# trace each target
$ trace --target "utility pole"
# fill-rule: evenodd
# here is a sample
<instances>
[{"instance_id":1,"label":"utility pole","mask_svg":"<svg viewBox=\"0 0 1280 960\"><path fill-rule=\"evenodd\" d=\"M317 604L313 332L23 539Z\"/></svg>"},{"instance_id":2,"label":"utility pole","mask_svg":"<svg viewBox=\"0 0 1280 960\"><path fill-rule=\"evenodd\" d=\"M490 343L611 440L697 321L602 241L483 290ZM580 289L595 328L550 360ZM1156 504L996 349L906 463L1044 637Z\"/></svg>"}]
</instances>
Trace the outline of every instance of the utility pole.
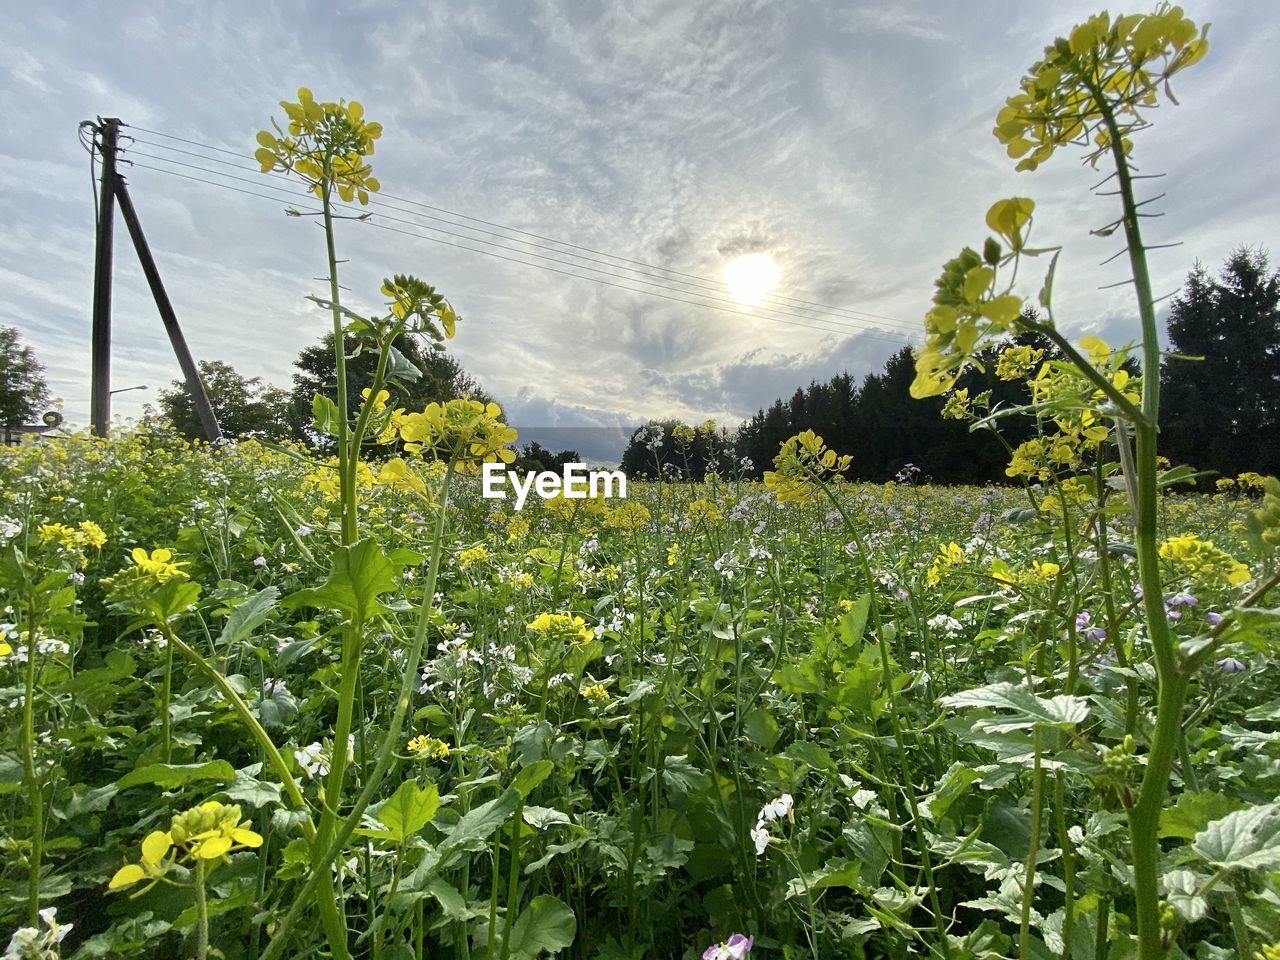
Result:
<instances>
[{"instance_id":1,"label":"utility pole","mask_svg":"<svg viewBox=\"0 0 1280 960\"><path fill-rule=\"evenodd\" d=\"M104 117L94 129L103 164L100 187L96 241L92 339L91 422L93 434L104 438L107 434L110 417L110 372L111 342L111 297L113 258L113 230L115 207L118 202L135 249L207 438L213 443L223 438L220 427L164 286L125 182L118 174L117 161L120 119Z\"/></svg>"},{"instance_id":2,"label":"utility pole","mask_svg":"<svg viewBox=\"0 0 1280 960\"><path fill-rule=\"evenodd\" d=\"M95 436L106 437L110 418L111 302L113 254L113 227L118 176L116 166L118 138L120 122L118 118L104 118L98 128L100 139L98 146L102 159L96 237L92 332L91 337L91 429Z\"/></svg>"},{"instance_id":3,"label":"utility pole","mask_svg":"<svg viewBox=\"0 0 1280 960\"><path fill-rule=\"evenodd\" d=\"M170 341L178 360L187 387L207 437L212 442L222 439L220 427L210 404L195 362L189 350L144 234L125 181L117 177L116 192L122 214Z\"/></svg>"}]
</instances>

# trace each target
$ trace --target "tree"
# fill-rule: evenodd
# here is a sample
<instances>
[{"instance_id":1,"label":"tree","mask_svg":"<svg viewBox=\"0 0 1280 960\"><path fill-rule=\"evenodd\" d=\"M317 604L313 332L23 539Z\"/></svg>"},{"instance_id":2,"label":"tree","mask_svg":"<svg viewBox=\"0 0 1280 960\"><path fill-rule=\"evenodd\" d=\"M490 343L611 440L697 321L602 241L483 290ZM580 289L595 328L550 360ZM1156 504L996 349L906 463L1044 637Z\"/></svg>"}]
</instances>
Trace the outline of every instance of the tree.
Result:
<instances>
[{"instance_id":1,"label":"tree","mask_svg":"<svg viewBox=\"0 0 1280 960\"><path fill-rule=\"evenodd\" d=\"M553 452L536 441L531 441L521 449L511 468L521 472L533 471L537 472L548 471L560 472L565 464L582 462L578 452L574 450L562 450L557 453Z\"/></svg>"},{"instance_id":2,"label":"tree","mask_svg":"<svg viewBox=\"0 0 1280 960\"><path fill-rule=\"evenodd\" d=\"M725 431L715 427L714 421L708 421L698 427L691 427L676 420L652 420L634 432L621 459L620 469L630 477L653 479L665 474L668 478L701 481L712 471L723 476L730 475L736 466L733 440Z\"/></svg>"},{"instance_id":3,"label":"tree","mask_svg":"<svg viewBox=\"0 0 1280 960\"><path fill-rule=\"evenodd\" d=\"M199 371L212 407L223 433L228 437L253 435L271 439L282 439L288 436L287 410L289 399L288 391L266 383L259 377L245 378L230 365L221 361L200 361ZM184 381L173 380L173 389L161 391L158 398L162 413L176 431L188 437L204 438L205 432Z\"/></svg>"},{"instance_id":4,"label":"tree","mask_svg":"<svg viewBox=\"0 0 1280 960\"><path fill-rule=\"evenodd\" d=\"M1245 471L1280 473L1280 271L1272 272L1266 252L1241 247L1228 256L1219 278L1213 278L1199 262L1188 276L1184 290L1172 303L1168 323L1170 350L1162 368L1161 453L1175 461L1233 476Z\"/></svg>"},{"instance_id":5,"label":"tree","mask_svg":"<svg viewBox=\"0 0 1280 960\"><path fill-rule=\"evenodd\" d=\"M21 344L18 330L14 327L0 327L0 427L11 428L36 422L49 398L49 393L42 364L38 361L31 347Z\"/></svg>"},{"instance_id":6,"label":"tree","mask_svg":"<svg viewBox=\"0 0 1280 960\"><path fill-rule=\"evenodd\" d=\"M410 381L401 377L405 389L393 389L392 406L420 410L431 402L441 402L463 396L486 402L492 399L449 353L439 350L423 349L416 337L405 335L396 339L393 345L400 357L419 372L418 379ZM291 431L295 438L323 446L328 438L316 438L311 430L314 396L318 393L336 401L337 393L332 334L326 334L319 342L302 350L295 362L294 386L289 396L287 417ZM378 357L366 351L352 357L358 341L346 337L348 394L353 408L360 402L361 392L372 384Z\"/></svg>"}]
</instances>

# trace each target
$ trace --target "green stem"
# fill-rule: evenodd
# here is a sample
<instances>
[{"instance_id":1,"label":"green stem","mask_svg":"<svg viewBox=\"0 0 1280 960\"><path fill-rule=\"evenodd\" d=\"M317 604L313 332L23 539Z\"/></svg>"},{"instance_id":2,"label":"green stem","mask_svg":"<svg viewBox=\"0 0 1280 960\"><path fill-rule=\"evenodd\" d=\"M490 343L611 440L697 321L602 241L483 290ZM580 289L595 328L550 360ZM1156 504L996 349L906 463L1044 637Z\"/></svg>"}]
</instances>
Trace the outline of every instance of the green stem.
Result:
<instances>
[{"instance_id":1,"label":"green stem","mask_svg":"<svg viewBox=\"0 0 1280 960\"><path fill-rule=\"evenodd\" d=\"M350 545L356 541L356 511L354 473L350 468L350 434L347 374L345 360L345 344L340 303L340 292L331 204L332 189L331 180L332 157L326 157L321 199L330 285L330 299L334 341L334 351L337 395L337 441L342 508L341 531L343 545Z\"/></svg>"},{"instance_id":2,"label":"green stem","mask_svg":"<svg viewBox=\"0 0 1280 960\"><path fill-rule=\"evenodd\" d=\"M329 877L332 864L358 825L364 812L372 801L395 757L396 747L417 679L417 672L426 639L443 549L445 515L447 511L449 488L455 465L450 461L441 489L440 501L435 522L429 574L424 589L417 626L403 672L396 706L385 738L380 746L374 769L344 820L338 826L332 839L323 851L313 846L310 873L290 908L277 927L260 960L272 960L281 956L288 944L292 930L313 897L323 878Z\"/></svg>"},{"instance_id":3,"label":"green stem","mask_svg":"<svg viewBox=\"0 0 1280 960\"><path fill-rule=\"evenodd\" d=\"M1133 472L1137 561L1145 623L1157 674L1157 716L1146 767L1136 801L1128 816L1132 859L1139 960L1157 960L1164 955L1160 925L1159 888L1159 817L1168 793L1170 775L1182 729L1183 713L1188 683L1181 669L1164 610L1158 552L1157 426L1159 422L1160 348L1149 274L1128 161L1113 107L1099 89L1093 91L1108 132L1123 210L1122 220L1142 328L1142 419L1134 421L1135 442Z\"/></svg>"},{"instance_id":4,"label":"green stem","mask_svg":"<svg viewBox=\"0 0 1280 960\"><path fill-rule=\"evenodd\" d=\"M197 914L197 939L195 955L196 960L206 960L209 948L209 923L205 883L206 861L202 859L197 859L195 873L195 890Z\"/></svg>"},{"instance_id":5,"label":"green stem","mask_svg":"<svg viewBox=\"0 0 1280 960\"><path fill-rule=\"evenodd\" d=\"M35 699L38 655L38 628L33 616L27 630L27 655L23 707L23 766L31 812L31 847L28 876L28 922L31 927L39 929L40 887L44 833L44 809L43 786L40 781L35 761L34 697Z\"/></svg>"},{"instance_id":6,"label":"green stem","mask_svg":"<svg viewBox=\"0 0 1280 960\"><path fill-rule=\"evenodd\" d=\"M172 693L173 656L173 645L166 643L166 661L162 689L162 710L161 714L162 726L163 762L167 764L171 762L172 743L171 728L171 713L170 709Z\"/></svg>"},{"instance_id":7,"label":"green stem","mask_svg":"<svg viewBox=\"0 0 1280 960\"><path fill-rule=\"evenodd\" d=\"M1034 899L1034 884L1040 841L1044 779L1041 763L1041 751L1042 731L1037 727L1034 732L1034 756L1030 835L1024 877L1019 936L1019 957L1024 959L1030 956L1030 920Z\"/></svg>"}]
</instances>

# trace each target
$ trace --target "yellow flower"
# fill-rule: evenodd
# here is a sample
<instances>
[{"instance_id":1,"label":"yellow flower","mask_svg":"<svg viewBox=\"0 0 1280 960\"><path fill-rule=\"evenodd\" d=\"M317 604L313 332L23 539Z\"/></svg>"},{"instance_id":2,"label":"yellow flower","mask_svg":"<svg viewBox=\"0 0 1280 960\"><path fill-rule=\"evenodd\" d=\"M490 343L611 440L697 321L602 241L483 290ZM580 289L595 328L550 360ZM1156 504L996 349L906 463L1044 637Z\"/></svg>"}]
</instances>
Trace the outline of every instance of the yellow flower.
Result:
<instances>
[{"instance_id":1,"label":"yellow flower","mask_svg":"<svg viewBox=\"0 0 1280 960\"><path fill-rule=\"evenodd\" d=\"M425 761L440 759L446 759L450 756L451 748L447 742L425 735L419 735L410 739L407 744L407 751L417 759Z\"/></svg>"},{"instance_id":2,"label":"yellow flower","mask_svg":"<svg viewBox=\"0 0 1280 960\"><path fill-rule=\"evenodd\" d=\"M407 452L432 453L444 462L455 461L459 469L476 471L486 462L513 462L516 454L509 446L517 440L517 432L501 421L502 409L495 403L483 403L465 398L459 398L443 403L429 403L422 412L409 413L402 418L400 431Z\"/></svg>"},{"instance_id":3,"label":"yellow flower","mask_svg":"<svg viewBox=\"0 0 1280 960\"><path fill-rule=\"evenodd\" d=\"M584 644L594 639L594 635L586 626L582 617L564 613L542 613L527 625L527 629L540 634L548 640L566 641L578 644Z\"/></svg>"},{"instance_id":4,"label":"yellow flower","mask_svg":"<svg viewBox=\"0 0 1280 960\"><path fill-rule=\"evenodd\" d=\"M388 461L380 467L376 477L377 484L397 490L421 493L426 492L427 488L425 481L409 465L404 459L397 457Z\"/></svg>"},{"instance_id":5,"label":"yellow flower","mask_svg":"<svg viewBox=\"0 0 1280 960\"><path fill-rule=\"evenodd\" d=\"M101 527L92 521L86 521L79 523L79 539L85 544L96 549L100 548L106 543L107 537Z\"/></svg>"},{"instance_id":6,"label":"yellow flower","mask_svg":"<svg viewBox=\"0 0 1280 960\"><path fill-rule=\"evenodd\" d=\"M482 545L477 546L465 549L459 553L458 560L459 565L463 570L468 569L475 564L487 560L489 556L487 549Z\"/></svg>"},{"instance_id":7,"label":"yellow flower","mask_svg":"<svg viewBox=\"0 0 1280 960\"><path fill-rule=\"evenodd\" d=\"M1207 25L1199 31L1178 6L1161 5L1153 14L1116 17L1103 12L1074 27L1067 38L1060 38L1046 49L1046 58L1032 66L1021 82L1021 92L1009 98L997 115L994 133L1021 170L1033 170L1064 144L1092 145L1091 163L1113 146L1108 128L1102 123L1104 106L1116 120L1121 142L1117 146L1127 154L1130 148L1129 135L1146 124L1145 111L1156 106L1161 88L1168 92L1168 80L1177 72L1199 61L1207 51Z\"/></svg>"},{"instance_id":8,"label":"yellow flower","mask_svg":"<svg viewBox=\"0 0 1280 960\"><path fill-rule=\"evenodd\" d=\"M679 560L681 553L681 547L679 543L673 543L667 547L666 551L667 557L667 566L674 566Z\"/></svg>"},{"instance_id":9,"label":"yellow flower","mask_svg":"<svg viewBox=\"0 0 1280 960\"><path fill-rule=\"evenodd\" d=\"M369 193L378 191L380 185L364 158L374 153L374 143L381 135L381 124L365 122L363 106L357 101L317 102L308 88L298 88L298 102L280 101L288 117L287 132L274 123L276 134L264 130L257 134L258 150L254 153L263 173L275 170L296 172L311 184L311 189L319 198L334 189L345 202L355 199L367 205Z\"/></svg>"},{"instance_id":10,"label":"yellow flower","mask_svg":"<svg viewBox=\"0 0 1280 960\"><path fill-rule=\"evenodd\" d=\"M134 562L139 568L158 582L162 583L174 578L188 578L187 574L180 568L189 564L185 562L176 563L172 562L173 553L165 548L158 548L149 554L143 547L136 547L131 551L131 556Z\"/></svg>"},{"instance_id":11,"label":"yellow flower","mask_svg":"<svg viewBox=\"0 0 1280 960\"><path fill-rule=\"evenodd\" d=\"M1194 534L1184 534L1167 539L1159 548L1160 557L1176 562L1195 578L1212 583L1237 585L1250 581L1251 574L1247 566L1215 547L1211 541L1204 541Z\"/></svg>"},{"instance_id":12,"label":"yellow flower","mask_svg":"<svg viewBox=\"0 0 1280 960\"><path fill-rule=\"evenodd\" d=\"M597 706L608 704L610 701L610 695L606 687L602 684L596 683L583 688L580 692L581 696L590 703Z\"/></svg>"},{"instance_id":13,"label":"yellow flower","mask_svg":"<svg viewBox=\"0 0 1280 960\"><path fill-rule=\"evenodd\" d=\"M605 520L605 526L609 528L627 531L636 531L644 528L651 522L651 513L643 504L632 500L626 500L608 511Z\"/></svg>"},{"instance_id":14,"label":"yellow flower","mask_svg":"<svg viewBox=\"0 0 1280 960\"><path fill-rule=\"evenodd\" d=\"M1044 354L1043 350L1023 345L1009 347L1002 351L997 361L996 374L999 379L1009 381L1026 377L1035 366L1039 364Z\"/></svg>"},{"instance_id":15,"label":"yellow flower","mask_svg":"<svg viewBox=\"0 0 1280 960\"><path fill-rule=\"evenodd\" d=\"M782 502L806 503L813 495L812 483L818 478L837 475L848 469L852 459L849 455L840 455L826 447L822 437L808 429L784 441L774 461L775 470L764 472L764 484Z\"/></svg>"},{"instance_id":16,"label":"yellow flower","mask_svg":"<svg viewBox=\"0 0 1280 960\"><path fill-rule=\"evenodd\" d=\"M724 512L720 505L710 500L703 498L699 498L688 505L686 512L688 519L696 523L700 522L710 524L718 523L724 516Z\"/></svg>"},{"instance_id":17,"label":"yellow flower","mask_svg":"<svg viewBox=\"0 0 1280 960\"><path fill-rule=\"evenodd\" d=\"M944 419L962 420L968 414L971 403L967 387L954 390L944 404L941 415Z\"/></svg>"},{"instance_id":18,"label":"yellow flower","mask_svg":"<svg viewBox=\"0 0 1280 960\"><path fill-rule=\"evenodd\" d=\"M158 881L179 856L205 862L222 860L232 851L261 847L263 839L258 833L241 825L241 811L239 805L227 805L213 800L173 816L168 832L154 831L142 841L140 862L120 867L109 883L109 889L119 889L144 880Z\"/></svg>"},{"instance_id":19,"label":"yellow flower","mask_svg":"<svg viewBox=\"0 0 1280 960\"><path fill-rule=\"evenodd\" d=\"M59 523L41 524L37 530L37 535L42 542L57 542L59 546L69 549L74 548L78 542L76 530L69 526Z\"/></svg>"}]
</instances>

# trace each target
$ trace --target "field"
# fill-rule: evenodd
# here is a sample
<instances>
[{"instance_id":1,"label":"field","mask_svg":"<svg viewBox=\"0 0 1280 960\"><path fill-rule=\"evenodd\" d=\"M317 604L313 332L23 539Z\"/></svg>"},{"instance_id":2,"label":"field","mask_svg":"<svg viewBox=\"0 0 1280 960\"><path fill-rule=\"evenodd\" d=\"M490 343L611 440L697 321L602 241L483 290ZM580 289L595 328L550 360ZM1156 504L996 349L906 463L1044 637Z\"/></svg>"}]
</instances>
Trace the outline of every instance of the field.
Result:
<instances>
[{"instance_id":1,"label":"field","mask_svg":"<svg viewBox=\"0 0 1280 960\"><path fill-rule=\"evenodd\" d=\"M74 926L69 957L187 956L209 944L224 958L259 957L274 934L285 957L327 956L326 925L345 922L357 957L693 957L743 934L761 956L1125 956L1134 907L1125 816L1135 799L1157 709L1122 491L952 488L850 485L837 480L631 484L627 501L536 499L517 515L479 497L479 478L418 464L359 472L360 539L344 547L335 467L296 451L246 441L218 450L140 431L108 442L84 438L9 449L0 458L0 590L5 620L0 662L3 928L23 925L33 901ZM1195 957L1227 957L1258 931L1278 930L1276 793L1280 790L1280 685L1264 632L1240 629L1194 672L1161 830L1163 925ZM1259 501L1246 480L1213 495L1165 491L1160 502L1160 542L1212 541L1208 564L1165 550L1166 614L1179 640L1204 636L1267 566L1246 527ZM332 864L313 871L320 832L337 838Z\"/></svg>"}]
</instances>

